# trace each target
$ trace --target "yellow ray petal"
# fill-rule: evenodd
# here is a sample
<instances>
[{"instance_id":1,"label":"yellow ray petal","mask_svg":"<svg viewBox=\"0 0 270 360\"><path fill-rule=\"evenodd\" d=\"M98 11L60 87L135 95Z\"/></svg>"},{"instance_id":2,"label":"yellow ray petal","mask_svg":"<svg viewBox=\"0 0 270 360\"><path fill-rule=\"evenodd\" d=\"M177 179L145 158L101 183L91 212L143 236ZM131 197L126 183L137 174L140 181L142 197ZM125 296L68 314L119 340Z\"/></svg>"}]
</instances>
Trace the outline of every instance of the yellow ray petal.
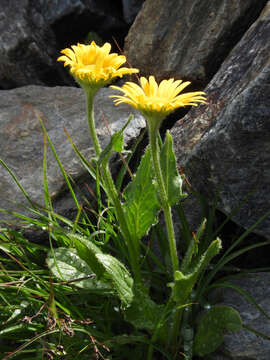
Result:
<instances>
[{"instance_id":1,"label":"yellow ray petal","mask_svg":"<svg viewBox=\"0 0 270 360\"><path fill-rule=\"evenodd\" d=\"M158 85L154 77L150 75L149 79L142 77L140 79L140 86L133 82L127 82L121 88L114 86L110 86L114 89L116 89L123 93L123 95L116 95L111 97L116 99L115 100L116 105L125 102L138 109L145 115L156 115L160 119L166 116L177 108L189 105L193 105L197 106L197 103L206 103L205 93L200 91L180 94L191 82L184 82L181 80L175 80L172 78L168 80L164 80Z\"/></svg>"},{"instance_id":2,"label":"yellow ray petal","mask_svg":"<svg viewBox=\"0 0 270 360\"><path fill-rule=\"evenodd\" d=\"M138 72L138 69L121 67L126 61L125 56L114 53L110 54L111 46L109 43L105 43L102 47L98 46L93 40L90 45L80 44L74 45L61 51L64 56L61 56L56 60L64 62L64 66L70 66L70 71L72 74L79 82L82 86L89 85L99 88L111 82L114 78L123 76L127 74L132 74Z\"/></svg>"}]
</instances>

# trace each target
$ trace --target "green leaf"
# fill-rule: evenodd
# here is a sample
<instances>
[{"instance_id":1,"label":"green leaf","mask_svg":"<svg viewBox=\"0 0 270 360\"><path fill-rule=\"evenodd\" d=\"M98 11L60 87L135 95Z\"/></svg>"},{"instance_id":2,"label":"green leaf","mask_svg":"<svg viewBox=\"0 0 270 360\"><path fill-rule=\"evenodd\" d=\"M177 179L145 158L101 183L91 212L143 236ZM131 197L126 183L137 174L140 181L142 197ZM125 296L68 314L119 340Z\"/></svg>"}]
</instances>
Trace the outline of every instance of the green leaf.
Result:
<instances>
[{"instance_id":1,"label":"green leaf","mask_svg":"<svg viewBox=\"0 0 270 360\"><path fill-rule=\"evenodd\" d=\"M124 150L124 139L123 135L124 131L134 116L131 114L128 119L126 123L121 130L120 130L116 132L112 135L109 143L104 149L101 153L98 159L98 165L100 165L103 163L107 163L112 152L123 152Z\"/></svg>"},{"instance_id":2,"label":"green leaf","mask_svg":"<svg viewBox=\"0 0 270 360\"><path fill-rule=\"evenodd\" d=\"M67 235L73 242L76 248L78 257L86 263L91 270L90 271L97 275L97 280L108 283L112 289L116 292L120 299L123 307L129 306L132 301L133 297L133 280L129 272L122 263L112 256L107 254L103 254L101 250L90 240L83 237L77 234L67 233ZM57 270L60 277L61 275L57 269L58 262L56 262L56 272Z\"/></svg>"},{"instance_id":3,"label":"green leaf","mask_svg":"<svg viewBox=\"0 0 270 360\"><path fill-rule=\"evenodd\" d=\"M175 272L175 279L174 283L167 284L172 288L172 295L175 301L178 305L182 305L186 300L190 294L192 289L195 285L198 278L201 273L206 267L210 262L213 257L217 255L221 248L221 239L217 239L212 242L206 251L193 262L187 270L189 272L185 273L178 271Z\"/></svg>"},{"instance_id":4,"label":"green leaf","mask_svg":"<svg viewBox=\"0 0 270 360\"><path fill-rule=\"evenodd\" d=\"M152 301L148 294L137 286L134 290L134 299L131 305L124 313L125 319L133 325L137 329L145 329L151 332L155 330L156 326L160 319L160 316L164 308L164 305L159 305Z\"/></svg>"},{"instance_id":5,"label":"green leaf","mask_svg":"<svg viewBox=\"0 0 270 360\"><path fill-rule=\"evenodd\" d=\"M181 265L181 269L183 273L186 273L187 272L192 260L194 257L194 256L198 254L199 244L200 239L202 236L204 232L206 224L207 219L203 219L203 220L196 233L190 240L189 242L188 249L187 249L183 260Z\"/></svg>"},{"instance_id":6,"label":"green leaf","mask_svg":"<svg viewBox=\"0 0 270 360\"><path fill-rule=\"evenodd\" d=\"M113 152L122 152L124 148L124 143L122 130L120 130L112 135L109 143L104 149L101 153L98 159L98 165L101 165L101 163L106 162L104 163L108 162L109 158L109 157L112 153Z\"/></svg>"},{"instance_id":7,"label":"green leaf","mask_svg":"<svg viewBox=\"0 0 270 360\"><path fill-rule=\"evenodd\" d=\"M78 256L87 263L87 264L97 276L99 280L104 274L104 268L100 263L96 257L96 254L101 253L103 252L89 239L84 238L84 237L77 234L70 233L66 233L67 237L73 242L76 248Z\"/></svg>"},{"instance_id":8,"label":"green leaf","mask_svg":"<svg viewBox=\"0 0 270 360\"><path fill-rule=\"evenodd\" d=\"M63 281L70 282L74 285L86 289L108 291L112 289L107 283L97 280L91 269L86 262L81 259L78 255L75 249L63 248L58 248L53 251L54 252L50 251L47 258L47 263L54 276L62 280ZM79 281L74 281L78 279L83 279ZM95 277L91 277L92 274Z\"/></svg>"},{"instance_id":9,"label":"green leaf","mask_svg":"<svg viewBox=\"0 0 270 360\"><path fill-rule=\"evenodd\" d=\"M68 175L63 166L58 156L54 146L50 138L42 120L39 116L38 116L42 129L49 143L51 149L60 169L65 181L68 188L71 194L77 209L80 209L80 205L74 191L70 181Z\"/></svg>"},{"instance_id":10,"label":"green leaf","mask_svg":"<svg viewBox=\"0 0 270 360\"><path fill-rule=\"evenodd\" d=\"M123 196L126 200L123 206L127 221L130 233L133 239L139 240L146 234L149 229L157 220L157 214L161 207L157 198L155 186L153 184L153 176L151 162L150 148L147 148L135 175L124 191Z\"/></svg>"},{"instance_id":11,"label":"green leaf","mask_svg":"<svg viewBox=\"0 0 270 360\"><path fill-rule=\"evenodd\" d=\"M162 172L168 198L168 202L170 206L171 206L179 202L180 199L186 197L186 195L182 193L182 183L183 181L181 176L178 171L177 164L173 148L173 140L171 135L169 131L167 131L166 136L165 142L162 147L160 155L161 167Z\"/></svg>"},{"instance_id":12,"label":"green leaf","mask_svg":"<svg viewBox=\"0 0 270 360\"><path fill-rule=\"evenodd\" d=\"M2 165L8 172L9 173L16 184L22 192L24 196L29 203L31 208L36 209L36 205L35 204L31 199L29 195L23 187L19 180L18 179L15 174L0 157L0 165Z\"/></svg>"},{"instance_id":13,"label":"green leaf","mask_svg":"<svg viewBox=\"0 0 270 360\"><path fill-rule=\"evenodd\" d=\"M205 355L213 352L220 346L223 341L225 331L237 331L241 329L242 325L241 318L238 312L229 306L220 306L213 306L208 312L203 315L198 328L194 341L194 353L200 356L204 356Z\"/></svg>"},{"instance_id":14,"label":"green leaf","mask_svg":"<svg viewBox=\"0 0 270 360\"><path fill-rule=\"evenodd\" d=\"M133 299L133 279L128 271L122 263L112 256L107 254L98 253L96 256L98 260L105 270L106 274L112 282L114 290L116 291L119 297L124 308L128 307L131 303Z\"/></svg>"}]
</instances>

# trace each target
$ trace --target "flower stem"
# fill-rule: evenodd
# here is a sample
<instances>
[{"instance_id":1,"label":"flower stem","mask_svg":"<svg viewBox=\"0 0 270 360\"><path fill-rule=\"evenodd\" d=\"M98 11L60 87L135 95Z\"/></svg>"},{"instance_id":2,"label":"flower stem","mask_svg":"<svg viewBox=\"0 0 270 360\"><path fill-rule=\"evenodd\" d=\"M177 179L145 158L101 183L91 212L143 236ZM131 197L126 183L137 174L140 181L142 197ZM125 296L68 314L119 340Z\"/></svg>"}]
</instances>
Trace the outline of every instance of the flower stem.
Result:
<instances>
[{"instance_id":1,"label":"flower stem","mask_svg":"<svg viewBox=\"0 0 270 360\"><path fill-rule=\"evenodd\" d=\"M171 208L168 202L168 197L162 173L160 162L160 153L158 139L159 122L158 119L148 119L148 124L150 145L153 165L155 175L158 186L161 204L163 209L167 230L169 245L171 260L172 264L173 278L174 278L175 271L179 270L179 263L176 244L173 222L172 217ZM180 308L180 310L176 310L175 318L173 322L172 335L172 347L175 349L177 345L177 339L181 323L182 312ZM169 298L169 304L172 300L172 298Z\"/></svg>"},{"instance_id":2,"label":"flower stem","mask_svg":"<svg viewBox=\"0 0 270 360\"><path fill-rule=\"evenodd\" d=\"M139 256L137 248L133 242L131 238L130 234L125 217L124 211L117 192L108 164L102 164L101 166L103 178L107 194L114 206L119 223L122 234L126 242L128 250L131 268L133 273L135 282L141 282L141 276L139 264ZM94 97L96 92L88 89L84 89L86 93L87 112L89 129L91 138L94 146L96 156L100 155L102 150L97 136L94 118L94 112L93 103Z\"/></svg>"},{"instance_id":3,"label":"flower stem","mask_svg":"<svg viewBox=\"0 0 270 360\"><path fill-rule=\"evenodd\" d=\"M88 123L90 134L93 144L95 150L96 156L99 156L101 152L101 148L99 142L96 132L96 130L94 118L94 111L93 102L95 94L95 92L88 89L85 89L86 97L87 113Z\"/></svg>"},{"instance_id":4,"label":"flower stem","mask_svg":"<svg viewBox=\"0 0 270 360\"><path fill-rule=\"evenodd\" d=\"M173 279L175 271L179 270L179 264L176 245L174 229L172 218L171 208L168 202L168 198L160 164L160 157L158 141L158 121L155 121L155 119L150 119L147 121L149 130L149 137L153 167L156 179L158 186L161 204L164 214L167 231L168 237L171 260L172 264L173 276Z\"/></svg>"},{"instance_id":5,"label":"flower stem","mask_svg":"<svg viewBox=\"0 0 270 360\"><path fill-rule=\"evenodd\" d=\"M119 223L121 231L123 235L127 245L129 254L130 263L134 277L135 282L141 282L141 276L139 264L139 256L138 252L135 247L131 238L129 230L125 219L125 215L123 210L122 205L119 199L117 191L110 172L108 165L103 164L102 167L102 172L104 180L108 194L111 200L114 205Z\"/></svg>"}]
</instances>

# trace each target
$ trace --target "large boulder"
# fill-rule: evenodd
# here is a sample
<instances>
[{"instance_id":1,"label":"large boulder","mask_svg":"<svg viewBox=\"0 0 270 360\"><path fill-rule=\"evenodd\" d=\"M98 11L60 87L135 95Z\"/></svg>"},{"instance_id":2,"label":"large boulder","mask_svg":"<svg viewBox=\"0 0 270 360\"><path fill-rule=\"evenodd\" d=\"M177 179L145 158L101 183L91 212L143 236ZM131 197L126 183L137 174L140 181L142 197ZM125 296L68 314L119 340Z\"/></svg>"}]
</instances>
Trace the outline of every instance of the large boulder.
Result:
<instances>
[{"instance_id":1,"label":"large boulder","mask_svg":"<svg viewBox=\"0 0 270 360\"><path fill-rule=\"evenodd\" d=\"M56 44L53 33L41 15L37 13L29 0L14 1L2 0L0 3L0 67L0 89L7 89L28 84L57 84L57 78L59 81L59 75L55 69L55 63L56 53L55 55Z\"/></svg>"},{"instance_id":2,"label":"large boulder","mask_svg":"<svg viewBox=\"0 0 270 360\"><path fill-rule=\"evenodd\" d=\"M133 22L136 16L141 8L144 1L145 0L122 0L123 12L124 18L127 23L130 24Z\"/></svg>"},{"instance_id":3,"label":"large boulder","mask_svg":"<svg viewBox=\"0 0 270 360\"><path fill-rule=\"evenodd\" d=\"M270 292L270 273L257 273L255 274L249 274L244 277L232 280L229 283L236 288L239 288L253 299L260 309L253 304L246 298L233 288L224 288L221 295L222 304L231 306L240 313L242 319L243 325L269 337L270 331L270 323L269 319L270 309L270 304L269 300ZM259 336L254 333L244 328L236 333L234 332L226 334L224 342L219 350L218 354L213 355L211 359L216 360L269 360L270 356L270 344L269 340ZM260 308L265 312L264 315Z\"/></svg>"},{"instance_id":4,"label":"large boulder","mask_svg":"<svg viewBox=\"0 0 270 360\"><path fill-rule=\"evenodd\" d=\"M233 216L233 220L245 228L249 228L253 224L270 209L270 175L269 171L270 157L270 124L269 120L270 90L270 64L269 60L270 44L270 3L269 1L256 22L252 25L238 44L233 49L209 85L206 90L209 105L203 105L191 110L184 119L177 122L172 131L178 162L183 168L192 185L211 200L219 190L219 209L228 214L244 200L239 210ZM255 230L270 240L270 216Z\"/></svg>"},{"instance_id":5,"label":"large boulder","mask_svg":"<svg viewBox=\"0 0 270 360\"><path fill-rule=\"evenodd\" d=\"M54 33L58 43L62 47L69 46L74 43L91 40L88 35L90 31L90 38L93 32L99 35L103 41L108 41L113 44L114 43L113 38L114 38L122 44L124 35L127 33L129 27L124 18L121 0L112 1L102 0L54 0L49 2L46 0L34 0L34 5L38 13L42 14L45 20L50 26Z\"/></svg>"},{"instance_id":6,"label":"large boulder","mask_svg":"<svg viewBox=\"0 0 270 360\"><path fill-rule=\"evenodd\" d=\"M218 69L225 57L260 13L267 0L247 0L243 1L235 0L228 1L224 0L217 1L213 0L195 0L191 1L181 0L172 0L168 1L158 0L146 0L128 33L125 43L125 52L130 63L135 67L139 68L143 75L155 75L159 80L169 77L188 79L205 85Z\"/></svg>"},{"instance_id":7,"label":"large boulder","mask_svg":"<svg viewBox=\"0 0 270 360\"><path fill-rule=\"evenodd\" d=\"M43 185L42 172L43 150L43 132L38 119L42 120L54 145L60 159L66 171L75 180L90 184L90 180L85 169L81 164L65 134L64 126L78 148L87 159L94 157L94 151L90 140L86 115L84 94L81 89L72 87L54 87L29 86L11 90L0 90L0 156L16 175L21 184L28 193L33 201L43 205ZM130 113L135 114L133 119L125 131L125 140L126 144L137 137L145 124L143 117L127 105L115 106L109 97L114 91L110 89L101 89L95 99L95 113L97 130L102 148L110 141L109 128L112 134L121 128L127 120ZM74 204L70 202L67 196L61 197L61 193L66 189L65 182L52 152L48 147L48 159L47 157L49 191L54 201L56 208L62 210L67 213ZM20 210L17 205L12 205L11 201L28 205L22 193L5 168L0 165L0 208ZM3 213L0 218L5 218Z\"/></svg>"},{"instance_id":8,"label":"large boulder","mask_svg":"<svg viewBox=\"0 0 270 360\"><path fill-rule=\"evenodd\" d=\"M129 26L123 19L121 0L113 4L105 0L63 0L59 1L29 0L12 1L8 0L0 0L0 89L9 89L30 84L51 86L62 85L74 85L73 81L61 64L56 61L61 49L77 42L86 42L102 38L102 41L108 41L113 43L113 37L122 45L124 36L127 32Z\"/></svg>"}]
</instances>

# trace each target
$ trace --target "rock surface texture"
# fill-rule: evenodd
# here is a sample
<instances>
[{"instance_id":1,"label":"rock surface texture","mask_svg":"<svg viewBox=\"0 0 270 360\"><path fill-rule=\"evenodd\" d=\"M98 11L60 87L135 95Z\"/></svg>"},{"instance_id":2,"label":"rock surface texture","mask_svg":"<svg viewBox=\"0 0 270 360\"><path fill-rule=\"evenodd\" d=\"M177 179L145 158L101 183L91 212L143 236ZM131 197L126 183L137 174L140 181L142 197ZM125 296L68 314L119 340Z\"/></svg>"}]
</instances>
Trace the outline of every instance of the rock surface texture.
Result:
<instances>
[{"instance_id":1,"label":"rock surface texture","mask_svg":"<svg viewBox=\"0 0 270 360\"><path fill-rule=\"evenodd\" d=\"M144 1L145 0L122 0L123 10L124 18L127 23L130 24L133 22L136 16L141 8Z\"/></svg>"},{"instance_id":2,"label":"rock surface texture","mask_svg":"<svg viewBox=\"0 0 270 360\"><path fill-rule=\"evenodd\" d=\"M249 0L222 0L218 1L212 0L196 0L192 1L180 0L165 1L161 0L146 0L134 23L129 31L125 44L125 52L129 61L133 67L139 68L142 74L147 76L151 74L155 75L159 80L170 77L186 79L205 85L217 70L225 57L259 14L267 0Z\"/></svg>"},{"instance_id":3,"label":"rock surface texture","mask_svg":"<svg viewBox=\"0 0 270 360\"><path fill-rule=\"evenodd\" d=\"M231 52L211 82L206 89L209 104L195 108L182 120L178 122L172 131L179 165L181 165L193 186L211 200L215 195L216 191L220 190L219 209L228 214L243 200L248 199L234 215L232 219L245 228L249 228L253 224L270 209L270 154L270 123L269 119L270 89L270 64L269 60L270 46L270 1L257 20ZM270 240L270 219L269 217L255 230Z\"/></svg>"},{"instance_id":4,"label":"rock surface texture","mask_svg":"<svg viewBox=\"0 0 270 360\"><path fill-rule=\"evenodd\" d=\"M6 89L29 84L44 84L49 79L53 80L54 78L59 80L59 76L55 70L55 53L56 45L53 33L48 26L41 15L35 12L30 0L13 1L5 0L1 0L0 5L0 88Z\"/></svg>"},{"instance_id":5,"label":"rock surface texture","mask_svg":"<svg viewBox=\"0 0 270 360\"><path fill-rule=\"evenodd\" d=\"M226 334L224 342L221 349L220 354L213 357L214 360L269 360L270 356L270 344L269 340L264 339L245 329L244 329L236 333ZM235 290L226 287L223 291L223 303L232 307L237 310L240 314L244 325L257 331L267 336L270 334L270 322L268 318L253 305ZM239 287L250 295L266 314L270 314L269 290L270 288L270 273L259 273L250 275L229 282L233 285Z\"/></svg>"},{"instance_id":6,"label":"rock surface texture","mask_svg":"<svg viewBox=\"0 0 270 360\"><path fill-rule=\"evenodd\" d=\"M38 118L42 120L54 145L62 163L65 169L75 180L86 177L85 182L89 184L86 171L81 164L65 134L63 125L78 148L86 158L90 159L95 154L90 140L85 112L85 103L84 94L81 89L70 87L56 87L52 88L37 86L28 86L12 90L0 90L0 106L2 110L0 114L0 156L15 173L22 185L29 194L32 200L42 204L43 198L42 164L43 158L43 133ZM144 118L126 105L115 107L112 100L108 96L114 92L110 89L102 89L95 98L95 109L97 129L102 148L108 143L110 138L106 124L107 121L111 133L121 129L127 120L130 113L134 113L134 117L125 131L125 142L128 143L139 135L140 131L145 125ZM27 204L23 195L6 170L0 165L0 198L1 208L8 209L12 208L10 200L20 203ZM49 147L47 160L48 168L48 180L50 193L56 200L56 208L59 195L65 185L63 177ZM65 203L59 198L61 208L69 210L70 203Z\"/></svg>"},{"instance_id":7,"label":"rock surface texture","mask_svg":"<svg viewBox=\"0 0 270 360\"><path fill-rule=\"evenodd\" d=\"M109 41L113 46L115 38L122 47L124 37L128 30L130 23L139 10L143 0L127 1L116 0L112 2L105 0L24 0L0 0L0 89L9 89L30 84L51 86L62 85L74 85L73 81L61 64L56 62L60 50L78 42L87 42L97 38L102 42Z\"/></svg>"},{"instance_id":8,"label":"rock surface texture","mask_svg":"<svg viewBox=\"0 0 270 360\"><path fill-rule=\"evenodd\" d=\"M67 47L74 43L86 41L88 32L95 32L105 41L113 42L113 37L119 41L119 35L127 32L128 27L123 17L121 0L112 1L102 0L54 0L49 2L46 0L35 0L34 6L35 6L37 12L41 14L49 24L54 33L59 44L63 47Z\"/></svg>"}]
</instances>

